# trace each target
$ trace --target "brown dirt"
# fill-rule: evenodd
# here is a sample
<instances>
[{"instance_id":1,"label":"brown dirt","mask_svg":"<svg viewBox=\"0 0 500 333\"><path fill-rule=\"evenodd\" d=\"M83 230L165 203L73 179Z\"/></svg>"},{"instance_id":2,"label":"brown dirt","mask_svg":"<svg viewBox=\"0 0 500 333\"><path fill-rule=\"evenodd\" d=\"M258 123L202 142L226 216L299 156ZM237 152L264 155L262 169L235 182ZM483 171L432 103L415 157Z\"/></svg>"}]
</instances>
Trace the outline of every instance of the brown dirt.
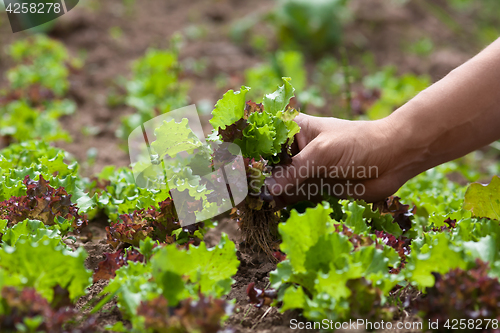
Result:
<instances>
[{"instance_id":1,"label":"brown dirt","mask_svg":"<svg viewBox=\"0 0 500 333\"><path fill-rule=\"evenodd\" d=\"M76 305L76 307L80 312L83 319L90 315L90 312L92 308L91 306L96 305L98 300L100 300L99 293L105 288L109 281L104 280L100 280L88 288L88 294L79 299ZM96 324L97 322L96 332L110 332L105 329L107 325L114 325L115 323L123 320L121 313L117 307L115 302L113 301L108 303L99 311L95 314ZM127 326L127 323L124 325Z\"/></svg>"},{"instance_id":2,"label":"brown dirt","mask_svg":"<svg viewBox=\"0 0 500 333\"><path fill-rule=\"evenodd\" d=\"M305 332L306 330L291 330L289 323L291 319L304 320L297 311L287 311L282 315L277 308L265 306L258 308L249 303L246 293L248 283L255 282L255 287L261 289L269 288L269 272L277 268L275 262L270 262L268 256L264 253L247 254L238 252L238 257L240 261L240 265L231 291L227 299L236 299L235 313L226 321L226 326L233 329L237 332L245 333L252 332L264 332L268 333L277 332ZM307 330L309 332L313 331Z\"/></svg>"},{"instance_id":3,"label":"brown dirt","mask_svg":"<svg viewBox=\"0 0 500 333\"><path fill-rule=\"evenodd\" d=\"M106 232L105 228L108 224L106 218L100 216L92 221L77 234L75 234L76 242L68 244L73 248L82 247L88 252L88 256L85 262L86 268L93 271L97 268L99 263L105 259L104 253L113 251L112 246L106 243ZM90 316L90 312L100 299L99 294L109 282L106 280L99 280L88 288L88 293L77 301L76 307L80 312L81 318L76 319L82 322ZM124 320L119 310L116 306L116 302L110 302L103 307L100 311L95 314L95 318L97 325L96 329L100 332L105 332L106 325L112 325L118 321Z\"/></svg>"}]
</instances>

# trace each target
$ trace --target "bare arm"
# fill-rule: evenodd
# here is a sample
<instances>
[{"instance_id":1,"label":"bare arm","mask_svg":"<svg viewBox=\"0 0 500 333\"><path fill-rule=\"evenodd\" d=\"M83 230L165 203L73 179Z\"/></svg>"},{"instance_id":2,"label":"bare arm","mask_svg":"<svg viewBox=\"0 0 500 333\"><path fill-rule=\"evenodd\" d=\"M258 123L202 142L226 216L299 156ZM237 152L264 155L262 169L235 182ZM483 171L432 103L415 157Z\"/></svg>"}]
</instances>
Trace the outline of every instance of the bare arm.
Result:
<instances>
[{"instance_id":1,"label":"bare arm","mask_svg":"<svg viewBox=\"0 0 500 333\"><path fill-rule=\"evenodd\" d=\"M473 58L454 70L444 78L419 94L409 102L385 119L387 125L393 128L393 136L401 137L399 150L399 154L405 153L415 157L402 164L398 168L405 169L409 178L432 167L453 159L457 158L494 141L500 139L500 38Z\"/></svg>"}]
</instances>

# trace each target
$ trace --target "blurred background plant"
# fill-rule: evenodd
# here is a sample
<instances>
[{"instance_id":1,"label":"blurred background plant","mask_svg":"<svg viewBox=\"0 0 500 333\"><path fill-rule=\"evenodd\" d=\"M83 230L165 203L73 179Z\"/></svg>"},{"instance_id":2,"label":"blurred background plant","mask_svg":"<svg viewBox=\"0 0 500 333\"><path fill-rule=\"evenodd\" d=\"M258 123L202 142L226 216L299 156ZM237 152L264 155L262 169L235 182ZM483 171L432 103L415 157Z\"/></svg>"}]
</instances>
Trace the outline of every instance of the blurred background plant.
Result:
<instances>
[{"instance_id":1,"label":"blurred background plant","mask_svg":"<svg viewBox=\"0 0 500 333\"><path fill-rule=\"evenodd\" d=\"M64 140L71 141L70 135L60 127L58 119L63 116L73 114L76 109L76 105L72 100L64 98L69 88L69 72L81 70L82 64L81 59L71 58L63 44L43 35L37 35L16 42L7 48L7 53L14 63L13 67L7 70L6 75L9 84L8 88L0 89L0 147L12 142L21 142L33 139L52 141Z\"/></svg>"},{"instance_id":2,"label":"blurred background plant","mask_svg":"<svg viewBox=\"0 0 500 333\"><path fill-rule=\"evenodd\" d=\"M317 57L322 56L325 52L329 52L333 51L341 45L343 37L343 25L348 21L350 14L347 5L348 0L281 0L274 11L270 13L269 20L276 30L278 39L282 48L288 49L297 49Z\"/></svg>"},{"instance_id":3,"label":"blurred background plant","mask_svg":"<svg viewBox=\"0 0 500 333\"><path fill-rule=\"evenodd\" d=\"M155 49L149 49L144 56L133 63L132 70L132 78L125 84L126 92L125 103L137 112L133 114L122 118L122 125L117 131L117 136L126 140L131 131L152 118L161 114L187 105L189 86L186 81L179 80L183 69L178 59L179 48L181 40L175 37L171 42L172 46L168 49L163 50Z\"/></svg>"}]
</instances>

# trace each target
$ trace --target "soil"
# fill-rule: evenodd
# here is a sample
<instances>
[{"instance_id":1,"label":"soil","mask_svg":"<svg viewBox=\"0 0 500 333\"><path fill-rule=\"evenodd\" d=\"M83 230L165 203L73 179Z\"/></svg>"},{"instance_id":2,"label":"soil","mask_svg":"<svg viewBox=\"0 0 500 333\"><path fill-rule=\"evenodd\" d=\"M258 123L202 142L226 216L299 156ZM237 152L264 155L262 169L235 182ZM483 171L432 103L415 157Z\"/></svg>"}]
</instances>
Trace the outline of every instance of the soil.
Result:
<instances>
[{"instance_id":1,"label":"soil","mask_svg":"<svg viewBox=\"0 0 500 333\"><path fill-rule=\"evenodd\" d=\"M73 142L57 144L72 154L82 163L84 175L93 175L108 165L125 166L129 164L128 154L118 146L123 143L114 135L122 116L133 113L132 109L122 104L110 108L106 101L109 93L119 89L118 78L129 76L132 61L142 56L149 47L167 48L169 39L175 32L182 32L194 26L201 28L205 37L188 39L182 49L180 59L184 62L202 59L207 67L201 72L187 71L182 79L191 82L190 103L214 105L226 90L242 84L245 69L265 60L265 56L244 45L237 45L230 40L228 32L233 24L237 24L249 14L263 15L276 4L270 0L167 0L130 1L110 0L104 1L88 0L58 20L51 36L63 42L72 54L85 56L85 66L80 72L72 75L69 95L78 105L77 114L62 119L63 126L73 136ZM410 72L430 75L435 82L479 51L481 46L470 41L470 18L458 17L458 31L449 27L435 16L430 15L424 1L411 1L405 6L393 6L389 0L353 0L349 3L355 13L345 32L346 48L353 64L361 60L359 55L371 53L374 57L376 66L395 65L400 73ZM276 267L264 255L239 254L241 263L228 299L236 299L235 312L225 324L236 332L292 332L288 323L293 317L301 320L300 313L291 311L280 314L276 308L263 307L259 309L248 303L245 290L249 282L255 282L258 288L267 287L269 280L269 272ZM72 246L82 246L90 253L86 263L89 269L94 269L103 258L103 253L112 250L105 242L105 217L91 222ZM421 56L401 52L402 47L416 41L423 36L432 36L436 48L429 56ZM217 228L206 236L207 243L216 245L221 232L225 232L239 244L239 232L234 221L223 219ZM115 305L109 304L97 314L100 329L123 319ZM0 43L5 46L17 39L27 37L27 32L12 34L4 16L0 22ZM85 315L89 310L87 306L106 285L106 281L98 281L89 290L89 294L80 299L77 305ZM98 152L95 164L87 164L87 153L90 148L96 148ZM3 53L0 57L0 72L4 73L11 63ZM214 84L217 77L225 77L228 83L222 87ZM309 113L328 114L330 110L311 108ZM112 29L123 32L120 37L112 37ZM315 59L307 59L307 68L315 65ZM95 134L83 134L90 128ZM5 79L0 86L5 86Z\"/></svg>"}]
</instances>

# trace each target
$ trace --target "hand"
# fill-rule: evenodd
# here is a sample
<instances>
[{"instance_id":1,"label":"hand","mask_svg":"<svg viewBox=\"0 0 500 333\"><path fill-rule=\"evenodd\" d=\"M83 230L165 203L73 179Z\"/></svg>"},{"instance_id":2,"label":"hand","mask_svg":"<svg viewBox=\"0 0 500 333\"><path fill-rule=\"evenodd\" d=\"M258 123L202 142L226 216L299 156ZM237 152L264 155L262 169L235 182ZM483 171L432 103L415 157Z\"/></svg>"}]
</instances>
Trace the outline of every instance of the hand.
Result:
<instances>
[{"instance_id":1,"label":"hand","mask_svg":"<svg viewBox=\"0 0 500 333\"><path fill-rule=\"evenodd\" d=\"M373 202L383 199L392 194L410 178L432 167L459 157L494 141L500 139L500 69L500 38L480 53L422 92L386 118L374 121L349 121L300 115L295 119L302 129L296 137L298 152L292 159L292 164L287 167L276 167L268 183L268 187L274 196L279 208L300 200L321 200L321 189L334 196L344 198L348 196Z\"/></svg>"},{"instance_id":2,"label":"hand","mask_svg":"<svg viewBox=\"0 0 500 333\"><path fill-rule=\"evenodd\" d=\"M374 121L350 121L333 118L317 117L301 114L295 119L301 128L295 139L299 151L292 159L291 165L274 167L273 178L268 183L269 190L275 197L279 208L292 203L303 200L321 201L321 187L325 193L343 198L350 197L373 202L383 199L397 191L409 177L402 169L398 167L397 148L398 144L392 139L391 126L385 119Z\"/></svg>"}]
</instances>

